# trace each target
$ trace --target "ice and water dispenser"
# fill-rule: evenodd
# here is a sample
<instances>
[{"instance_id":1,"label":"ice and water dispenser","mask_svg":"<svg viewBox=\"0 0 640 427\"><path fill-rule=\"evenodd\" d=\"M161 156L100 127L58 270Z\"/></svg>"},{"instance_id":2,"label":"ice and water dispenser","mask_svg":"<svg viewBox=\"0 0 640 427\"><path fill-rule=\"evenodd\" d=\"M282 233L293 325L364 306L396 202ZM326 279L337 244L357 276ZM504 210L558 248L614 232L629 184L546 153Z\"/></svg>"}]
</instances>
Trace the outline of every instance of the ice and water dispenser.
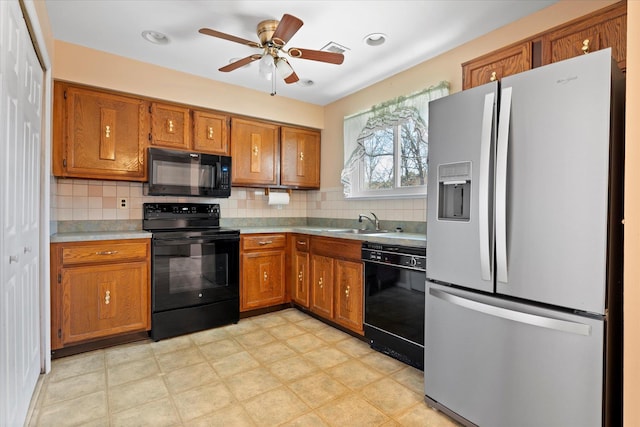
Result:
<instances>
[{"instance_id":1,"label":"ice and water dispenser","mask_svg":"<svg viewBox=\"0 0 640 427\"><path fill-rule=\"evenodd\" d=\"M462 162L438 165L438 195L439 199L438 210L438 220L469 221L471 194L471 161L467 162Z\"/></svg>"}]
</instances>

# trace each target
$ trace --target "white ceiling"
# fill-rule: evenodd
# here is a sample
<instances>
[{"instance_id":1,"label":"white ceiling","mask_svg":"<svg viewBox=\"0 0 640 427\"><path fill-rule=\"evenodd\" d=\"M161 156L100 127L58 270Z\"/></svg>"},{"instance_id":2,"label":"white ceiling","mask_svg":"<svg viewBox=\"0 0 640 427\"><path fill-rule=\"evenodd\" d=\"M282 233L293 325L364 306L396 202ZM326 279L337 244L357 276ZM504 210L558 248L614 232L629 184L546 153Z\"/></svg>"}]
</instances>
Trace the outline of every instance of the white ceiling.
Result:
<instances>
[{"instance_id":1,"label":"white ceiling","mask_svg":"<svg viewBox=\"0 0 640 427\"><path fill-rule=\"evenodd\" d=\"M279 19L286 13L296 16L305 23L284 48L296 47L319 50L332 41L347 48L343 65L291 58L290 63L302 81L312 80L314 84L308 87L298 83L287 85L281 80L277 81L277 95L320 105L325 105L418 64L477 37L550 5L558 0L422 0L322 0L286 0L278 1L256 0L214 1L186 0L46 0L53 33L57 39L219 81L267 92L271 92L271 82L258 77L258 63L227 73L219 72L217 68L227 65L232 58L239 59L262 51L241 44L200 34L197 30L206 27L245 39L258 41L255 26L264 19ZM143 39L141 34L145 29L165 33L171 41L165 45L154 45ZM388 39L382 46L374 47L364 44L363 39L370 33L385 33Z\"/></svg>"}]
</instances>

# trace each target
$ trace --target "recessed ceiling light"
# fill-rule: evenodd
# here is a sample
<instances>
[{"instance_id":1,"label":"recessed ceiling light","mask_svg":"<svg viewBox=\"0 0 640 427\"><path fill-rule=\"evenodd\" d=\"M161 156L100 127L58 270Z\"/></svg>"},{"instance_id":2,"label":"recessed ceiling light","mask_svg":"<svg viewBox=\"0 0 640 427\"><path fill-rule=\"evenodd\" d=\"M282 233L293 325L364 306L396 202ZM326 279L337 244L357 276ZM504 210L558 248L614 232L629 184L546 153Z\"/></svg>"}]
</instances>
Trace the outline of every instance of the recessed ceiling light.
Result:
<instances>
[{"instance_id":1,"label":"recessed ceiling light","mask_svg":"<svg viewBox=\"0 0 640 427\"><path fill-rule=\"evenodd\" d=\"M387 39L386 35L382 33L374 33L367 35L363 40L367 45L372 46L379 46L385 43Z\"/></svg>"},{"instance_id":2,"label":"recessed ceiling light","mask_svg":"<svg viewBox=\"0 0 640 427\"><path fill-rule=\"evenodd\" d=\"M161 45L170 43L169 42L169 38L164 34L157 31L149 30L144 30L141 35L144 39L152 43Z\"/></svg>"}]
</instances>

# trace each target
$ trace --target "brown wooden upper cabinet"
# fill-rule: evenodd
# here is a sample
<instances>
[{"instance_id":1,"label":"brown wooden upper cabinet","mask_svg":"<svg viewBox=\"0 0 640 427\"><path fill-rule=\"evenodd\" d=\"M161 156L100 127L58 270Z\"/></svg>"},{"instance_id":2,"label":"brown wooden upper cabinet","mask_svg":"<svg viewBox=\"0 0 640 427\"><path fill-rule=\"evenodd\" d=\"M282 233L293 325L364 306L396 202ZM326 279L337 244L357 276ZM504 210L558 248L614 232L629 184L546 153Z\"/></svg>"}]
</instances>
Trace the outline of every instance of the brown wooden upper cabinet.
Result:
<instances>
[{"instance_id":1,"label":"brown wooden upper cabinet","mask_svg":"<svg viewBox=\"0 0 640 427\"><path fill-rule=\"evenodd\" d=\"M285 186L305 188L320 188L320 133L316 131L286 127L281 127L281 184Z\"/></svg>"},{"instance_id":2,"label":"brown wooden upper cabinet","mask_svg":"<svg viewBox=\"0 0 640 427\"><path fill-rule=\"evenodd\" d=\"M522 72L532 68L532 42L528 41L523 43L505 48L491 53L463 64L463 89L467 89L501 79L507 76Z\"/></svg>"},{"instance_id":3,"label":"brown wooden upper cabinet","mask_svg":"<svg viewBox=\"0 0 640 427\"><path fill-rule=\"evenodd\" d=\"M524 40L469 61L462 64L463 80L463 89L467 89L526 70L606 48L611 47L613 56L622 70L626 70L626 40L627 28L626 19L627 5L626 1L622 1Z\"/></svg>"},{"instance_id":4,"label":"brown wooden upper cabinet","mask_svg":"<svg viewBox=\"0 0 640 427\"><path fill-rule=\"evenodd\" d=\"M308 189L320 187L320 131L298 128L254 120L237 118L231 118L231 151L233 160L232 175L232 184L238 186L279 187Z\"/></svg>"},{"instance_id":5,"label":"brown wooden upper cabinet","mask_svg":"<svg viewBox=\"0 0 640 427\"><path fill-rule=\"evenodd\" d=\"M162 147L187 150L191 148L190 115L190 110L186 107L176 105L153 102L151 105L151 144L155 146Z\"/></svg>"},{"instance_id":6,"label":"brown wooden upper cabinet","mask_svg":"<svg viewBox=\"0 0 640 427\"><path fill-rule=\"evenodd\" d=\"M230 155L229 146L228 127L229 119L227 115L210 111L194 110L186 106L153 102L151 109L151 145L161 147L182 150L188 150L196 152L223 155Z\"/></svg>"},{"instance_id":7,"label":"brown wooden upper cabinet","mask_svg":"<svg viewBox=\"0 0 640 427\"><path fill-rule=\"evenodd\" d=\"M232 117L231 124L232 185L244 186L274 186L278 184L278 143L279 127L275 124Z\"/></svg>"},{"instance_id":8,"label":"brown wooden upper cabinet","mask_svg":"<svg viewBox=\"0 0 640 427\"><path fill-rule=\"evenodd\" d=\"M224 155L230 155L229 138L229 134L228 130L229 124L229 116L212 112L192 110L193 120L193 147L194 151L213 154Z\"/></svg>"},{"instance_id":9,"label":"brown wooden upper cabinet","mask_svg":"<svg viewBox=\"0 0 640 427\"><path fill-rule=\"evenodd\" d=\"M143 99L82 87L60 82L54 82L54 107L52 169L55 176L66 177L135 181L146 181L145 152L149 129L149 103Z\"/></svg>"},{"instance_id":10,"label":"brown wooden upper cabinet","mask_svg":"<svg viewBox=\"0 0 640 427\"><path fill-rule=\"evenodd\" d=\"M613 56L622 70L626 70L626 63L627 5L625 1L603 9L548 32L543 37L543 64L548 64L591 52L611 47Z\"/></svg>"}]
</instances>

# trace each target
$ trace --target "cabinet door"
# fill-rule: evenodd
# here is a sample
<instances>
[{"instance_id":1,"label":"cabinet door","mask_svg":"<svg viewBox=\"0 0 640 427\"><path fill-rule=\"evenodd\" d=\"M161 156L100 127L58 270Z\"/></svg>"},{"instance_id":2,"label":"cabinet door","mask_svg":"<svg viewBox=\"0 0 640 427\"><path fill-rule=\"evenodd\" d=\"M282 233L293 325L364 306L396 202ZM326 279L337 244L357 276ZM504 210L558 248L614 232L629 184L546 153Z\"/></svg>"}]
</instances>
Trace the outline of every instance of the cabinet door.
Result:
<instances>
[{"instance_id":1,"label":"cabinet door","mask_svg":"<svg viewBox=\"0 0 640 427\"><path fill-rule=\"evenodd\" d=\"M141 261L131 263L87 266L64 268L61 273L62 297L62 343L67 344L129 332L149 330L150 324L150 309L148 269L148 262Z\"/></svg>"},{"instance_id":2,"label":"cabinet door","mask_svg":"<svg viewBox=\"0 0 640 427\"><path fill-rule=\"evenodd\" d=\"M286 186L310 188L320 188L320 132L286 127L281 127L281 184Z\"/></svg>"},{"instance_id":3,"label":"cabinet door","mask_svg":"<svg viewBox=\"0 0 640 427\"><path fill-rule=\"evenodd\" d=\"M612 55L622 69L626 69L626 36L627 32L626 13L626 2L612 8L608 8L596 14L591 15L587 18L550 32L543 37L543 63L546 64L560 61L587 53L610 47L612 48Z\"/></svg>"},{"instance_id":4,"label":"cabinet door","mask_svg":"<svg viewBox=\"0 0 640 427\"><path fill-rule=\"evenodd\" d=\"M312 271L311 276L312 280L311 289L311 310L329 319L333 318L333 298L334 263L332 258L318 255L312 255L311 262L311 267Z\"/></svg>"},{"instance_id":5,"label":"cabinet door","mask_svg":"<svg viewBox=\"0 0 640 427\"><path fill-rule=\"evenodd\" d=\"M475 87L492 81L499 80L507 76L522 72L531 69L532 59L532 43L528 41L523 43L497 51L469 62L463 64L463 89Z\"/></svg>"},{"instance_id":6,"label":"cabinet door","mask_svg":"<svg viewBox=\"0 0 640 427\"><path fill-rule=\"evenodd\" d=\"M56 82L54 105L53 173L57 176L114 180L146 181L145 157L145 149L149 132L148 103L143 100L63 84Z\"/></svg>"},{"instance_id":7,"label":"cabinet door","mask_svg":"<svg viewBox=\"0 0 640 427\"><path fill-rule=\"evenodd\" d=\"M363 332L363 264L359 262L340 260L336 260L335 273L336 298L334 320L338 323L357 332Z\"/></svg>"},{"instance_id":8,"label":"cabinet door","mask_svg":"<svg viewBox=\"0 0 640 427\"><path fill-rule=\"evenodd\" d=\"M193 143L193 147L194 151L222 155L230 155L228 128L228 116L224 115L198 111L193 111L193 130L194 134Z\"/></svg>"},{"instance_id":9,"label":"cabinet door","mask_svg":"<svg viewBox=\"0 0 640 427\"><path fill-rule=\"evenodd\" d=\"M156 146L180 149L190 149L189 109L181 106L166 104L152 103L151 116L151 122L152 144Z\"/></svg>"},{"instance_id":10,"label":"cabinet door","mask_svg":"<svg viewBox=\"0 0 640 427\"><path fill-rule=\"evenodd\" d=\"M243 254L241 260L242 281L241 282L241 311L270 306L277 304L283 303L285 295L284 279L285 253L281 250L275 251L262 251L248 252Z\"/></svg>"},{"instance_id":11,"label":"cabinet door","mask_svg":"<svg viewBox=\"0 0 640 427\"><path fill-rule=\"evenodd\" d=\"M234 118L231 123L231 151L233 160L232 173L232 184L241 186L260 185L278 185L278 178L278 126L260 122Z\"/></svg>"},{"instance_id":12,"label":"cabinet door","mask_svg":"<svg viewBox=\"0 0 640 427\"><path fill-rule=\"evenodd\" d=\"M293 300L297 303L306 308L309 308L309 254L305 252L295 251L293 257L293 266L294 276L292 282L292 288L291 292Z\"/></svg>"}]
</instances>

